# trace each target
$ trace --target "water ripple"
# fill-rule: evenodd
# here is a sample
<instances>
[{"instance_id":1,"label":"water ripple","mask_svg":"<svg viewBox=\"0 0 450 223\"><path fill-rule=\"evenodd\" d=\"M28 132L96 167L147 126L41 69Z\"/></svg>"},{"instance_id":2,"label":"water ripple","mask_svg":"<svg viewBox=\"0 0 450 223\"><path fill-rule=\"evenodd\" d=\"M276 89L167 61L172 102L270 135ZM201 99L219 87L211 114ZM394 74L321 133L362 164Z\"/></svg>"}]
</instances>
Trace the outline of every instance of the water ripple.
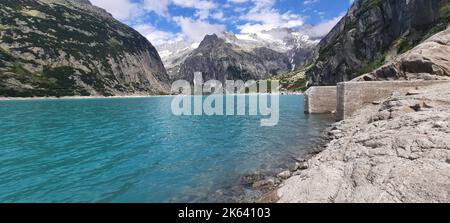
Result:
<instances>
[{"instance_id":1,"label":"water ripple","mask_svg":"<svg viewBox=\"0 0 450 223\"><path fill-rule=\"evenodd\" d=\"M280 104L280 123L276 127L268 128L259 127L261 116L173 116L170 111L171 97L128 99L63 100L13 101L0 102L0 163L0 202L186 202L207 201L213 191L225 191L233 185L239 177L259 169L272 168L283 164L286 160L302 151L311 149L322 129L331 121L330 117L310 116L303 115L302 96L282 96Z\"/></svg>"}]
</instances>

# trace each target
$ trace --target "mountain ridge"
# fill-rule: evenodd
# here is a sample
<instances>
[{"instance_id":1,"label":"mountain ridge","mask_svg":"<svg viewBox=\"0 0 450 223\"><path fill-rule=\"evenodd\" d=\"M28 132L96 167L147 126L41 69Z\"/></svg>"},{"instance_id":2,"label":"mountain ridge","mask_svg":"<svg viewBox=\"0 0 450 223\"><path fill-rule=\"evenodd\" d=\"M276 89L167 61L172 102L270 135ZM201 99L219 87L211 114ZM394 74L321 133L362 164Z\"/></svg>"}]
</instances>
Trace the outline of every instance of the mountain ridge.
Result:
<instances>
[{"instance_id":1,"label":"mountain ridge","mask_svg":"<svg viewBox=\"0 0 450 223\"><path fill-rule=\"evenodd\" d=\"M213 79L221 81L230 80L245 80L262 79L274 75L288 71L292 68L289 60L286 55L267 48L256 48L250 51L241 48L219 37L215 34L205 36L204 40L200 43L198 48L189 53L178 66L169 69L169 73L172 78L193 81L193 76L194 72L202 72L204 80L209 80Z\"/></svg>"},{"instance_id":2,"label":"mountain ridge","mask_svg":"<svg viewBox=\"0 0 450 223\"><path fill-rule=\"evenodd\" d=\"M243 55L251 55L256 59L253 61L248 59L241 62L252 62L258 63L257 68L251 68L249 74L244 74L248 71L243 71L242 75L238 68L233 76L226 72L223 74L229 78L241 78L247 76L259 79L288 72L294 68L302 65L311 58L314 46L319 42L316 40L312 40L306 35L291 29L275 29L264 31L258 34L235 34L228 32L205 36L201 43L190 42L183 40L157 46L156 47L162 56L162 59L171 78L174 79L186 78L191 79L190 75L179 72L185 72L182 70L195 70L189 68L189 64L185 60L193 61L191 57L195 56L199 59L199 54L194 53L195 50L208 47L205 44L212 42L210 38L219 42L230 49L228 52L232 54L238 54L244 57ZM209 72L204 67L201 69L197 66L199 72ZM227 54L221 54L222 60ZM271 54L276 55L278 58L269 55ZM215 67L218 64L210 64ZM203 55L212 56L207 53ZM214 58L217 60L221 58ZM273 68L265 67L268 66Z\"/></svg>"},{"instance_id":3,"label":"mountain ridge","mask_svg":"<svg viewBox=\"0 0 450 223\"><path fill-rule=\"evenodd\" d=\"M448 11L442 12L449 5L449 0L401 0L395 1L373 0L356 0L347 13L319 44L315 52L315 63L307 72L310 85L334 85L339 82L350 80L379 67L397 55L407 51L433 34L446 28L449 21Z\"/></svg>"},{"instance_id":4,"label":"mountain ridge","mask_svg":"<svg viewBox=\"0 0 450 223\"><path fill-rule=\"evenodd\" d=\"M156 50L148 40L137 32L126 25L116 20L103 9L93 6L87 1L59 0L4 0L0 6L1 19L0 38L0 95L12 97L47 96L88 96L139 95L158 94L169 91L169 79L163 64Z\"/></svg>"}]
</instances>

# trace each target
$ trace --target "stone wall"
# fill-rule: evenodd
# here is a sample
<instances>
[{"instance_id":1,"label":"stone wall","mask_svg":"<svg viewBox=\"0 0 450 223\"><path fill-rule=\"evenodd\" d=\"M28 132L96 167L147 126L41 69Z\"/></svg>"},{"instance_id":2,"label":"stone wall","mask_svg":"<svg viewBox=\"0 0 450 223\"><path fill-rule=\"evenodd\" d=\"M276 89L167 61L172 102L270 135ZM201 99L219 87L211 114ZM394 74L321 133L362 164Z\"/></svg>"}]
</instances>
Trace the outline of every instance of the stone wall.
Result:
<instances>
[{"instance_id":1,"label":"stone wall","mask_svg":"<svg viewBox=\"0 0 450 223\"><path fill-rule=\"evenodd\" d=\"M402 94L406 94L410 91L415 90L420 90L420 87L434 85L436 84L449 83L450 81L371 81L367 82L343 82L337 84L337 97L336 120L343 120L351 116L356 111L364 106L389 97L395 92L398 92ZM322 99L318 100L322 102Z\"/></svg>"},{"instance_id":2,"label":"stone wall","mask_svg":"<svg viewBox=\"0 0 450 223\"><path fill-rule=\"evenodd\" d=\"M331 113L336 111L336 107L337 103L336 100L337 96L336 87L334 86L321 86L319 87L312 87L305 92L304 101L305 113L312 114L318 114Z\"/></svg>"}]
</instances>

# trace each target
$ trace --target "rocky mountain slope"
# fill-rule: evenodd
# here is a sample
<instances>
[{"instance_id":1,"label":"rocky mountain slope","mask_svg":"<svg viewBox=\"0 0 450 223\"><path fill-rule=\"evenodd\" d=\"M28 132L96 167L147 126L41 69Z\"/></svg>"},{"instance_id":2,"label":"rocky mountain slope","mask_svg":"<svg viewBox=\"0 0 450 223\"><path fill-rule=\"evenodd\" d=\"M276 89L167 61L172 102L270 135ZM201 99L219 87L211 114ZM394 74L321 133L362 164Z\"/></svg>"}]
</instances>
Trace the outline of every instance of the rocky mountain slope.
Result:
<instances>
[{"instance_id":1,"label":"rocky mountain slope","mask_svg":"<svg viewBox=\"0 0 450 223\"><path fill-rule=\"evenodd\" d=\"M282 28L278 29L273 29L254 34L235 34L227 32L217 34L217 46L230 48L227 50L222 50L221 53L209 54L201 54L204 56L208 56L210 60L222 60L229 56L228 60L239 54L241 58L248 58L239 64L253 63L257 61L256 67L250 68L250 64L246 65L248 70L242 71L236 70L236 74L228 73L224 75L230 78L243 76L247 76L258 79L275 74L285 73L296 67L303 65L305 61L311 58L314 48L319 40L312 40L306 35L291 29ZM204 51L204 49L196 49L200 47L200 43L181 41L156 46L159 52L170 76L174 79L178 79L187 76L181 68L182 63L184 70L202 69L200 70L206 73L206 69L201 67L197 64L193 67L189 67L190 64L186 63L187 60L191 61L195 57L197 61L199 56L198 52ZM219 68L217 67L212 70L225 70L229 68ZM282 56L280 61L274 56ZM253 56L256 59L250 60L249 56ZM219 56L222 58L213 58L210 56ZM208 64L212 66L219 66L216 64ZM270 63L270 67L263 67ZM233 55L225 55L230 52ZM257 53L264 53L260 55Z\"/></svg>"},{"instance_id":2,"label":"rocky mountain slope","mask_svg":"<svg viewBox=\"0 0 450 223\"><path fill-rule=\"evenodd\" d=\"M407 51L433 34L446 28L450 19L450 8L448 0L356 0L345 16L319 44L316 53L314 66L308 70L307 75L312 85L334 85L338 82L350 80L362 74L370 72L382 65L385 61L389 61L395 56Z\"/></svg>"},{"instance_id":3,"label":"rocky mountain slope","mask_svg":"<svg viewBox=\"0 0 450 223\"><path fill-rule=\"evenodd\" d=\"M424 80L446 80L442 84L419 88L406 94L394 92L391 97L363 108L351 118L335 124L328 133L332 140L323 151L303 165L305 169L298 172L284 183L278 191L279 202L434 202L450 202L450 81L449 76L450 62L450 27L433 36L388 64L354 81L387 80Z\"/></svg>"},{"instance_id":4,"label":"rocky mountain slope","mask_svg":"<svg viewBox=\"0 0 450 223\"><path fill-rule=\"evenodd\" d=\"M172 70L171 76L175 79L182 79L192 81L194 72L202 72L204 80L208 80L213 79L221 81L230 80L242 80L261 79L291 70L291 64L287 55L264 47L252 49L251 51L244 50L240 47L228 42L214 34L212 35L207 35L201 43L198 48L191 52L179 65L169 69L169 74Z\"/></svg>"},{"instance_id":5,"label":"rocky mountain slope","mask_svg":"<svg viewBox=\"0 0 450 223\"><path fill-rule=\"evenodd\" d=\"M428 39L411 50L394 58L389 62L381 67L369 73L357 78L352 81L372 81L395 80L450 80L450 62L449 58L450 50L450 28Z\"/></svg>"},{"instance_id":6,"label":"rocky mountain slope","mask_svg":"<svg viewBox=\"0 0 450 223\"><path fill-rule=\"evenodd\" d=\"M102 95L106 96L117 95L139 95L158 94L168 90L169 78L157 52L148 40L132 29L116 20L104 10L91 5L88 0L2 0L0 7L0 96L20 97L29 96L43 96Z\"/></svg>"},{"instance_id":7,"label":"rocky mountain slope","mask_svg":"<svg viewBox=\"0 0 450 223\"><path fill-rule=\"evenodd\" d=\"M250 34L240 34L224 33L220 36L228 42L237 45L244 49L251 50L257 48L268 48L287 55L293 68L299 67L312 57L315 48L319 41L315 39L311 39L308 35L304 33L307 30L298 31L288 28L273 28L275 29L265 30L258 33Z\"/></svg>"},{"instance_id":8,"label":"rocky mountain slope","mask_svg":"<svg viewBox=\"0 0 450 223\"><path fill-rule=\"evenodd\" d=\"M271 77L269 80L274 81L279 81L280 87L280 91L284 92L288 91L289 92L304 92L306 89L307 80L305 72L306 72L306 68L302 67L299 67L299 68L284 74L276 76Z\"/></svg>"},{"instance_id":9,"label":"rocky mountain slope","mask_svg":"<svg viewBox=\"0 0 450 223\"><path fill-rule=\"evenodd\" d=\"M181 40L178 41L167 43L155 46L164 64L164 65L168 72L169 76L177 74L173 68L180 65L190 53L196 49L200 44L191 41L187 41Z\"/></svg>"}]
</instances>

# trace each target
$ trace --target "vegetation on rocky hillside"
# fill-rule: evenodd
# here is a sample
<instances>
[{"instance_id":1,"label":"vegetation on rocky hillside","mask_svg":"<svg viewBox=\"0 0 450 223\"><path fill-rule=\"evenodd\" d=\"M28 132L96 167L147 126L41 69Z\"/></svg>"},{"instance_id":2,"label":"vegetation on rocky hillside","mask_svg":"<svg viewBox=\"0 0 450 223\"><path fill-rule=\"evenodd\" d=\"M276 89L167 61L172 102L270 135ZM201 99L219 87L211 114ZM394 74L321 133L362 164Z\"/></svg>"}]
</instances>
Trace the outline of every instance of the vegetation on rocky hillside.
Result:
<instances>
[{"instance_id":1,"label":"vegetation on rocky hillside","mask_svg":"<svg viewBox=\"0 0 450 223\"><path fill-rule=\"evenodd\" d=\"M134 30L114 19L108 14L93 6L61 0L51 3L32 0L3 0L0 6L0 41L0 96L38 96L109 95L143 93L152 94L164 90L163 86L168 80L164 68L156 51L147 39ZM141 65L139 60L145 60L148 64Z\"/></svg>"},{"instance_id":2,"label":"vegetation on rocky hillside","mask_svg":"<svg viewBox=\"0 0 450 223\"><path fill-rule=\"evenodd\" d=\"M417 0L409 1L404 0L394 1L370 0L357 0L347 14L320 43L315 62L306 73L312 85L332 85L342 81L347 81L366 73L370 72L384 64L387 59L409 50L434 34L443 30L449 25L450 9L448 0L421 1Z\"/></svg>"},{"instance_id":3,"label":"vegetation on rocky hillside","mask_svg":"<svg viewBox=\"0 0 450 223\"><path fill-rule=\"evenodd\" d=\"M302 92L306 91L307 87L307 83L308 81L306 75L305 76L306 69L305 67L301 67L299 68L289 72L282 75L272 77L271 80L275 80L279 81L280 87L280 91L298 92Z\"/></svg>"}]
</instances>

